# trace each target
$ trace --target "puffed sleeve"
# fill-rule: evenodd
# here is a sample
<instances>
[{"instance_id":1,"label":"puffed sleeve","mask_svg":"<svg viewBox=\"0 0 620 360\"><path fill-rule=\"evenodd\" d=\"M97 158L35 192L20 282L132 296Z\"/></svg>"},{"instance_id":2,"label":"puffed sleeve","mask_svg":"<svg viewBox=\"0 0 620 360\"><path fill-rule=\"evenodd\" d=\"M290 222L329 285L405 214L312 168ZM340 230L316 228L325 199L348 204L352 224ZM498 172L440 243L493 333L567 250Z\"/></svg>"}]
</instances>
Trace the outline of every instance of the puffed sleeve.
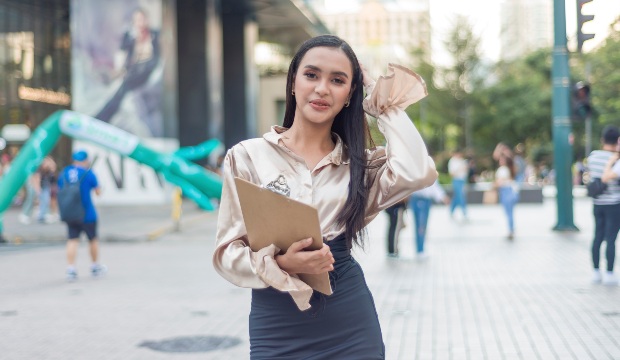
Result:
<instances>
[{"instance_id":1,"label":"puffed sleeve","mask_svg":"<svg viewBox=\"0 0 620 360\"><path fill-rule=\"evenodd\" d=\"M406 107L424 98L427 94L425 83L421 77L407 68L393 64L388 64L388 74L379 78L376 83L371 84L366 89L368 95L363 101L365 112L377 118L377 126L386 139L386 146L367 151L367 156L369 160L368 180L372 185L369 193L367 214L367 221L372 219L378 212L399 201L417 190L430 186L437 178L437 173L434 162L428 154L425 144L420 134L405 112Z\"/></svg>"},{"instance_id":2,"label":"puffed sleeve","mask_svg":"<svg viewBox=\"0 0 620 360\"><path fill-rule=\"evenodd\" d=\"M250 248L234 181L234 177L240 177L249 181L253 180L254 175L247 165L251 161L242 147L237 146L227 152L223 165L223 186L218 218L215 250L213 256L214 269L225 279L238 286L248 288L264 288L271 286L280 291L289 292L300 310L310 309L309 301L312 294L312 288L296 277L292 276L280 269L274 257L281 251L274 244L255 252Z\"/></svg>"}]
</instances>

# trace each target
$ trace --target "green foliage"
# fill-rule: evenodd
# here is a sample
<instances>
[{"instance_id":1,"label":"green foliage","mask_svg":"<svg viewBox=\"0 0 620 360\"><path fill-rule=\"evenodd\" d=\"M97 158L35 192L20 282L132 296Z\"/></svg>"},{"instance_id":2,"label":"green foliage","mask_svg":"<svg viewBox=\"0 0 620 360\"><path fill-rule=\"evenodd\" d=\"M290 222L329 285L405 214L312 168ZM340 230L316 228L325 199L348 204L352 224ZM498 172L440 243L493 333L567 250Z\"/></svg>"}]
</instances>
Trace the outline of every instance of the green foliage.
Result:
<instances>
[{"instance_id":1,"label":"green foliage","mask_svg":"<svg viewBox=\"0 0 620 360\"><path fill-rule=\"evenodd\" d=\"M474 106L474 136L476 147L476 152L490 153L498 142L504 142L513 146L518 143L528 141L536 143L542 143L549 142L551 138L551 103L552 91L550 79L551 65L551 55L549 50L545 49L535 52L522 59L507 63L503 62L496 65L494 71L494 75L497 79L495 83L479 90L477 100Z\"/></svg>"},{"instance_id":2,"label":"green foliage","mask_svg":"<svg viewBox=\"0 0 620 360\"><path fill-rule=\"evenodd\" d=\"M455 24L450 32L446 45L454 55L454 63L449 67L437 67L430 63L428 54L420 50L413 51L416 65L415 70L426 82L429 95L426 99L408 109L408 113L420 131L427 144L431 153L436 154L446 149L453 150L457 148L464 148L466 144L465 133L466 118L473 91L481 81L478 71L480 61L479 40L474 34L465 17L458 17Z\"/></svg>"},{"instance_id":3,"label":"green foliage","mask_svg":"<svg viewBox=\"0 0 620 360\"><path fill-rule=\"evenodd\" d=\"M620 63L620 16L610 27L610 31L609 35L598 49L586 57L591 62L592 103L598 117L598 129L602 128L604 125L612 123L618 125L620 121L620 71L618 71Z\"/></svg>"},{"instance_id":4,"label":"green foliage","mask_svg":"<svg viewBox=\"0 0 620 360\"><path fill-rule=\"evenodd\" d=\"M438 174L438 182L442 185L452 184L451 183L451 178L449 174L448 173L440 172Z\"/></svg>"},{"instance_id":5,"label":"green foliage","mask_svg":"<svg viewBox=\"0 0 620 360\"><path fill-rule=\"evenodd\" d=\"M447 38L446 45L452 56L453 62L449 67L434 66L429 60L429 56L421 51L414 51L415 65L413 69L426 80L429 95L426 99L408 108L407 112L420 131L441 171L452 150L468 146L467 153L475 158L479 171L495 167L491 154L497 143L501 141L513 146L519 143L525 144L525 156L532 163L538 165L551 165L553 156L552 135L552 91L551 74L552 62L551 49L541 49L509 62L486 65L481 62L478 49L479 42L465 18L458 18ZM611 123L620 124L620 38L620 17L611 27L609 37L593 52L582 56L573 54L570 64L573 83L585 79L585 65L588 61L591 69L592 99L595 115L593 133L595 149L599 133L603 126ZM572 127L575 137L574 150L578 157L583 155L584 141L584 122L575 122Z\"/></svg>"}]
</instances>

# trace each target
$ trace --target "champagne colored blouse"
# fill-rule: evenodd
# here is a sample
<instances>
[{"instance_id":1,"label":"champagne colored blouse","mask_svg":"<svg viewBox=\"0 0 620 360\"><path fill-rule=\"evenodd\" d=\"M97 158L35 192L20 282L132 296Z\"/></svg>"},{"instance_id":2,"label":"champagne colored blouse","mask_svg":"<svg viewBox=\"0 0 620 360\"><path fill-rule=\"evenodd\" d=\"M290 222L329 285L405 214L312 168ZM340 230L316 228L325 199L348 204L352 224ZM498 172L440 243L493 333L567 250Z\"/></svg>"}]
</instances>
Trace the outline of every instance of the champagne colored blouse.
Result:
<instances>
[{"instance_id":1,"label":"champagne colored blouse","mask_svg":"<svg viewBox=\"0 0 620 360\"><path fill-rule=\"evenodd\" d=\"M290 294L300 310L308 309L313 289L293 275L289 274L279 268L274 258L280 251L274 244L255 253L249 248L247 234L233 178L239 177L261 186L276 185L276 191L280 186L292 198L315 207L318 211L322 234L327 244L346 229L336 221L347 199L349 179L349 159L341 139L334 132L335 148L312 169L308 168L304 160L285 147L281 139L286 135L286 128L275 126L262 137L244 141L231 148L226 154L223 171L223 188L220 205L213 263L217 272L226 279L237 286L251 288L265 288L270 286ZM366 87L367 96L363 102L364 110L377 119L379 129L386 139L388 145L365 151L371 168L368 172L368 181L374 182L369 194L366 210L366 224L373 220L379 212L419 189L432 185L438 176L434 164L419 133L404 111L406 107L418 101L427 95L424 81L412 71L398 65L388 64L388 74Z\"/></svg>"}]
</instances>

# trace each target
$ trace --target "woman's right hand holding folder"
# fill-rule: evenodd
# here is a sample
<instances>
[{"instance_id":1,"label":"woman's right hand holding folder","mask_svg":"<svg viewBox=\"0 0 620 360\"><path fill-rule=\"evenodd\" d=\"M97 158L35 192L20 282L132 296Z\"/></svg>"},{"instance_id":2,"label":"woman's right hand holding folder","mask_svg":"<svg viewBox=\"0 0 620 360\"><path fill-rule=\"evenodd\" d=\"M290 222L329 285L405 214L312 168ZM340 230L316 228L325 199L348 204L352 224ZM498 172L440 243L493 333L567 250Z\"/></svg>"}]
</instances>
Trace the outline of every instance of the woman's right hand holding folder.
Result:
<instances>
[{"instance_id":1,"label":"woman's right hand holding folder","mask_svg":"<svg viewBox=\"0 0 620 360\"><path fill-rule=\"evenodd\" d=\"M290 246L285 254L277 255L275 259L281 269L290 274L296 274L300 273L309 274L321 274L333 270L334 258L328 245L324 243L322 248L318 250L306 251L304 249L312 244L312 238L308 238L297 241Z\"/></svg>"}]
</instances>

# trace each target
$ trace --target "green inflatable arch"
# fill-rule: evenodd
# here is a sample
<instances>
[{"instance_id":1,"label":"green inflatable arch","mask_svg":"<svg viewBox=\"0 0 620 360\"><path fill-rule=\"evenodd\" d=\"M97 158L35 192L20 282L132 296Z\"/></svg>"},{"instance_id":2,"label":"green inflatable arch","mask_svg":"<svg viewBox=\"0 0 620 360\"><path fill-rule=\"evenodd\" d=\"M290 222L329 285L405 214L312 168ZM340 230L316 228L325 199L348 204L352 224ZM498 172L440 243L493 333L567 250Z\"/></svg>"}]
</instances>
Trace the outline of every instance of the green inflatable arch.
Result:
<instances>
[{"instance_id":1,"label":"green inflatable arch","mask_svg":"<svg viewBox=\"0 0 620 360\"><path fill-rule=\"evenodd\" d=\"M164 154L153 150L140 143L140 139L136 136L99 120L73 111L61 110L52 114L37 128L13 161L9 170L0 179L0 237L3 232L3 215L14 197L31 174L37 170L43 159L54 147L62 134L73 138L87 141L129 157L152 168L163 175L167 181L180 187L184 195L196 202L202 209L210 211L215 209L210 199L219 199L221 195L222 183L219 176L190 161L206 157L222 145L218 140L212 139L193 147L180 148L177 152Z\"/></svg>"}]
</instances>

